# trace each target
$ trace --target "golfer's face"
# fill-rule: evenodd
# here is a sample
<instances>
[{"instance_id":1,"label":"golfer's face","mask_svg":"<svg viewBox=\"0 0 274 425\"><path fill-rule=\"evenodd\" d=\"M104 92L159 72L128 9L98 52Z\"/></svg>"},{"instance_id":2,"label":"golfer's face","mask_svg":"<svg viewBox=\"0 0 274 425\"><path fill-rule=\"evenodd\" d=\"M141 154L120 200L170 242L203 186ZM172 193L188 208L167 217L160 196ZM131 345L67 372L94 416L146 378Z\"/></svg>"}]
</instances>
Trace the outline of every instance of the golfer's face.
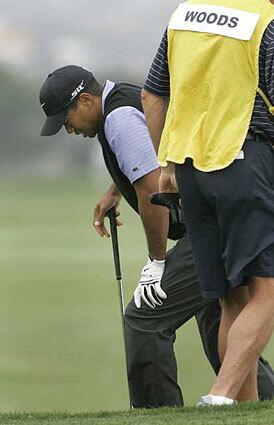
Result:
<instances>
[{"instance_id":1,"label":"golfer's face","mask_svg":"<svg viewBox=\"0 0 274 425\"><path fill-rule=\"evenodd\" d=\"M96 110L96 105L92 104L84 103L78 101L76 106L69 109L64 126L65 126L67 133L71 134L80 135L87 137L94 138L98 131L98 120Z\"/></svg>"}]
</instances>

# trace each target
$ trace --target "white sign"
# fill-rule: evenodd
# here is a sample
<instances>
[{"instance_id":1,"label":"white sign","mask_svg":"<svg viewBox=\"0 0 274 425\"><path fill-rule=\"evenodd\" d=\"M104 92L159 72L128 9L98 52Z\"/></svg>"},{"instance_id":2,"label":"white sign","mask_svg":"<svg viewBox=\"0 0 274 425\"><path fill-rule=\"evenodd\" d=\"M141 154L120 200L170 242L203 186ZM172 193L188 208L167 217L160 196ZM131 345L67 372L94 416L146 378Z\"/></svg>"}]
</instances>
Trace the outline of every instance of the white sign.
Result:
<instances>
[{"instance_id":1,"label":"white sign","mask_svg":"<svg viewBox=\"0 0 274 425\"><path fill-rule=\"evenodd\" d=\"M261 15L232 8L210 5L205 5L193 4L186 2L188 3L181 3L172 16L169 25L169 29L209 33L221 35L242 40L250 40L255 30L260 17Z\"/></svg>"}]
</instances>

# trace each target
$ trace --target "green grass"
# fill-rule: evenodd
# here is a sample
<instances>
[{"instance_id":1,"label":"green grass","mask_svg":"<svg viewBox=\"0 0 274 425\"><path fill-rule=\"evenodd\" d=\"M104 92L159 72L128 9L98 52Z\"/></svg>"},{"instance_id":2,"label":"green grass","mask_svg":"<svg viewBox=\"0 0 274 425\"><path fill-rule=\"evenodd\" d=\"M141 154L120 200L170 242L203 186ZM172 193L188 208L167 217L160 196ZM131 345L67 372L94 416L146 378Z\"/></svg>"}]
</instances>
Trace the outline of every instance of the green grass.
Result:
<instances>
[{"instance_id":1,"label":"green grass","mask_svg":"<svg viewBox=\"0 0 274 425\"><path fill-rule=\"evenodd\" d=\"M113 267L111 243L98 237L91 227L91 211L102 189L87 179L72 179L56 181L6 180L0 182L1 199L0 216L0 341L0 411L66 411L73 412L126 409L128 405L121 330L117 296ZM176 345L180 381L187 405L195 403L199 396L207 392L214 377L204 356L194 322L189 322L178 334ZM119 231L121 246L121 255L126 299L129 300L135 287L138 274L145 260L146 252L144 237L140 222L124 204L122 208L123 228ZM265 353L268 359L273 362L274 346L273 339ZM147 413L140 412L140 421L147 417ZM66 423L78 423L76 418ZM94 416L92 420L104 420ZM127 418L126 412L120 417ZM127 420L133 420L134 414ZM111 420L116 421L116 414ZM163 417L168 414L163 411Z\"/></svg>"},{"instance_id":2,"label":"green grass","mask_svg":"<svg viewBox=\"0 0 274 425\"><path fill-rule=\"evenodd\" d=\"M239 405L235 407L202 408L167 409L114 412L82 413L72 415L67 413L40 413L4 414L0 415L0 423L5 424L28 425L46 424L65 425L86 425L90 424L99 425L162 425L166 424L173 425L262 425L274 425L274 403L260 403L260 405L254 404Z\"/></svg>"}]
</instances>

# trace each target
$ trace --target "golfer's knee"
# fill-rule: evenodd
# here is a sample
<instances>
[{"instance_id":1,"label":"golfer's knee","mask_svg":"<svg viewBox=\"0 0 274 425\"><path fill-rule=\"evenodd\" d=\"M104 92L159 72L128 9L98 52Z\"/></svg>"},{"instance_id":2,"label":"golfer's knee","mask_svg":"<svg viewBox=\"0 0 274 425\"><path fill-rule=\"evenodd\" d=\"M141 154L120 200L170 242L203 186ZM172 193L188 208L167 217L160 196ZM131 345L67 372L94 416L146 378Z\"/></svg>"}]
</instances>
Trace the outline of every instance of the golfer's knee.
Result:
<instances>
[{"instance_id":1,"label":"golfer's knee","mask_svg":"<svg viewBox=\"0 0 274 425\"><path fill-rule=\"evenodd\" d=\"M143 314L142 310L136 308L133 302L130 302L127 306L125 310L124 318L125 322L126 330L129 335L133 335L136 340L140 338L151 338L150 331L152 334L155 329L155 324L153 320L150 320L150 318Z\"/></svg>"},{"instance_id":2,"label":"golfer's knee","mask_svg":"<svg viewBox=\"0 0 274 425\"><path fill-rule=\"evenodd\" d=\"M134 307L131 302L126 306L126 307L124 316L126 321L133 316L134 311Z\"/></svg>"},{"instance_id":3,"label":"golfer's knee","mask_svg":"<svg viewBox=\"0 0 274 425\"><path fill-rule=\"evenodd\" d=\"M138 309L137 308L134 303L132 299L126 307L124 315L125 321L127 323L138 323L143 317L142 311Z\"/></svg>"}]
</instances>

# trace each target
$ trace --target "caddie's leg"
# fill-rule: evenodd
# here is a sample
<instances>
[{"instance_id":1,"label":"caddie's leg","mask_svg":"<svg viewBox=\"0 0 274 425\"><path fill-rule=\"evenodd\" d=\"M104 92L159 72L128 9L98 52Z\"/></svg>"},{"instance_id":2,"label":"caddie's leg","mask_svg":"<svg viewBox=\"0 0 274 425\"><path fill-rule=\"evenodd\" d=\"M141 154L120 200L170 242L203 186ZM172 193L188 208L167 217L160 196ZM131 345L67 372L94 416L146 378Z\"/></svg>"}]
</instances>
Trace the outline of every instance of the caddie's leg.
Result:
<instances>
[{"instance_id":1,"label":"caddie's leg","mask_svg":"<svg viewBox=\"0 0 274 425\"><path fill-rule=\"evenodd\" d=\"M258 358L268 342L272 334L274 327L274 278L269 278L255 277L250 285L251 291L251 297L249 301L232 325L228 333L227 342L227 349L221 369L215 383L212 388L210 393L214 395L221 395L233 399L245 400L256 399L257 393L255 374L257 367Z\"/></svg>"},{"instance_id":2,"label":"caddie's leg","mask_svg":"<svg viewBox=\"0 0 274 425\"><path fill-rule=\"evenodd\" d=\"M221 308L218 301L213 301L200 309L195 316L205 353L216 375L218 375L221 365L220 359L218 353L218 339L219 327L221 320ZM259 359L257 379L259 398L261 401L274 399L274 372L269 363L262 357Z\"/></svg>"},{"instance_id":3,"label":"caddie's leg","mask_svg":"<svg viewBox=\"0 0 274 425\"><path fill-rule=\"evenodd\" d=\"M195 316L202 341L204 350L209 361L216 375L218 375L221 365L218 353L218 339L219 327L221 319L221 308L218 301L213 301L200 309ZM265 359L261 357L259 361L257 379L259 398L261 401L274 399L274 372L269 363Z\"/></svg>"},{"instance_id":4,"label":"caddie's leg","mask_svg":"<svg viewBox=\"0 0 274 425\"><path fill-rule=\"evenodd\" d=\"M237 287L226 297L220 300L221 308L222 309L221 320L218 338L219 355L220 357L221 363L223 362L227 348L227 337L230 329L232 325L240 313L249 301L249 287Z\"/></svg>"}]
</instances>

